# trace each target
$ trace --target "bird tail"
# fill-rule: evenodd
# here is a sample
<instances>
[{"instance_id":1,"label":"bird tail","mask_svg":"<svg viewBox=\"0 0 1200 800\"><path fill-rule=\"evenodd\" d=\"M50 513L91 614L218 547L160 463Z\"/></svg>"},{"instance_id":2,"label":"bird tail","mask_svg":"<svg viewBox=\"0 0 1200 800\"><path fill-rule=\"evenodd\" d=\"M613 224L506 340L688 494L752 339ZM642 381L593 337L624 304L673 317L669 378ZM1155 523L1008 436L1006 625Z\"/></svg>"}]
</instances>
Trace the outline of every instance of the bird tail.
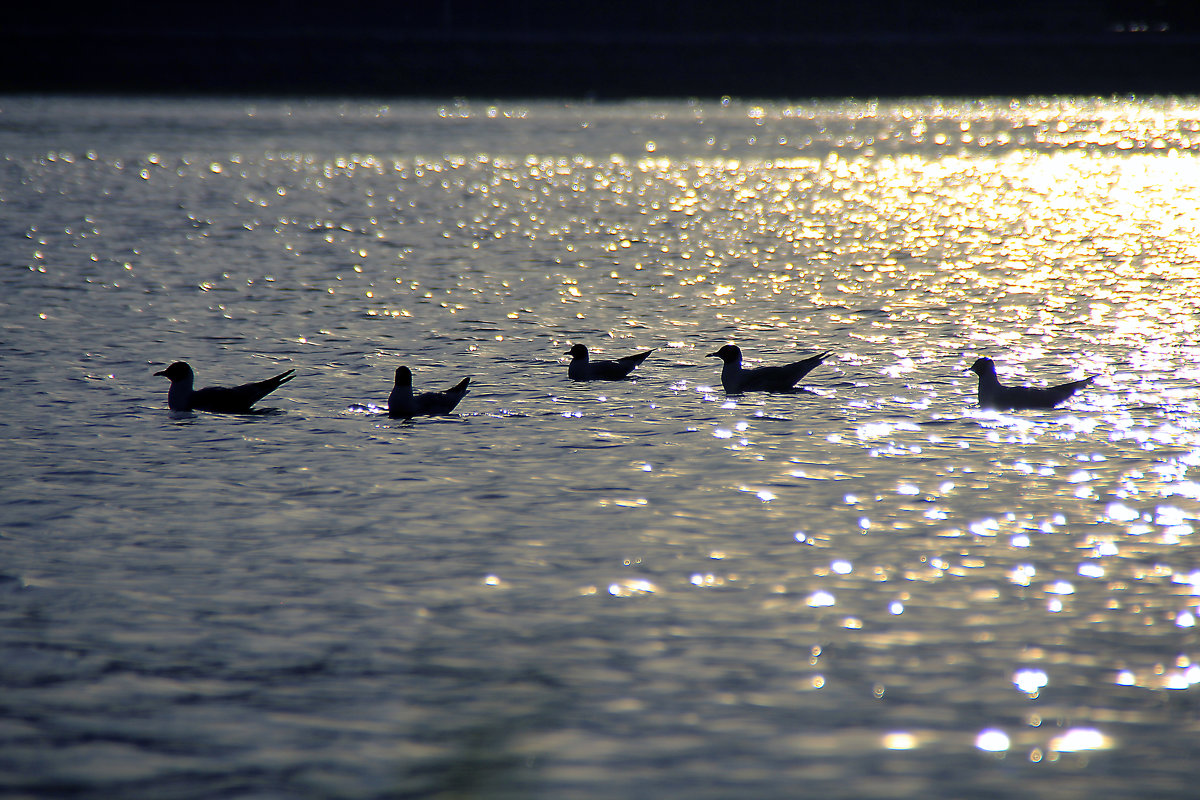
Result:
<instances>
[{"instance_id":1,"label":"bird tail","mask_svg":"<svg viewBox=\"0 0 1200 800\"><path fill-rule=\"evenodd\" d=\"M651 349L619 360L624 361L631 361L635 364L641 364L650 354L654 352L656 348Z\"/></svg>"},{"instance_id":2,"label":"bird tail","mask_svg":"<svg viewBox=\"0 0 1200 800\"><path fill-rule=\"evenodd\" d=\"M799 368L804 371L800 374L805 374L820 365L831 353L831 351L826 351L804 359L789 366L795 368Z\"/></svg>"},{"instance_id":3,"label":"bird tail","mask_svg":"<svg viewBox=\"0 0 1200 800\"><path fill-rule=\"evenodd\" d=\"M465 393L470 382L470 377L466 377L461 381L450 389L447 391L454 392L461 392Z\"/></svg>"}]
</instances>

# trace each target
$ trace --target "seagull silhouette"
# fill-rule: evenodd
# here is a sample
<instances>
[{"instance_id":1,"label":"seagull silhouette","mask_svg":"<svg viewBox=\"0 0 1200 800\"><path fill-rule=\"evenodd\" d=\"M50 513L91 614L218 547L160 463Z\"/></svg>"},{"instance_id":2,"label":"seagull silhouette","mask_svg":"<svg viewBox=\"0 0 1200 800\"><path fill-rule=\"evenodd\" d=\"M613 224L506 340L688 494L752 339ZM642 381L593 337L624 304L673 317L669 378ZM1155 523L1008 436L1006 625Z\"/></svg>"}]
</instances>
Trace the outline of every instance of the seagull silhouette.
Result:
<instances>
[{"instance_id":1,"label":"seagull silhouette","mask_svg":"<svg viewBox=\"0 0 1200 800\"><path fill-rule=\"evenodd\" d=\"M268 379L232 387L209 387L194 389L194 373L188 362L175 362L153 375L167 377L171 382L168 394L168 407L174 411L203 411L219 413L248 413L255 403L294 377L294 370L289 370Z\"/></svg>"},{"instance_id":2,"label":"seagull silhouette","mask_svg":"<svg viewBox=\"0 0 1200 800\"><path fill-rule=\"evenodd\" d=\"M568 378L577 381L608 380L612 381L624 379L652 353L653 349L614 360L604 360L590 361L587 346L580 344L575 344L565 353L573 357L568 369Z\"/></svg>"},{"instance_id":3,"label":"seagull silhouette","mask_svg":"<svg viewBox=\"0 0 1200 800\"><path fill-rule=\"evenodd\" d=\"M395 372L395 382L388 401L389 416L396 418L411 418L417 416L450 414L468 392L469 377L462 379L459 383L447 390L423 393L414 395L412 385L412 372L407 366L399 366Z\"/></svg>"},{"instance_id":4,"label":"seagull silhouette","mask_svg":"<svg viewBox=\"0 0 1200 800\"><path fill-rule=\"evenodd\" d=\"M982 356L968 369L978 375L978 403L981 408L999 410L1050 409L1064 402L1082 388L1088 385L1094 380L1094 376L1080 380L1044 388L1018 387L1005 387L998 381L994 360Z\"/></svg>"},{"instance_id":5,"label":"seagull silhouette","mask_svg":"<svg viewBox=\"0 0 1200 800\"><path fill-rule=\"evenodd\" d=\"M827 351L794 363L780 366L769 366L746 369L742 367L742 353L738 345L728 344L707 356L720 358L723 362L721 377L723 388L727 394L738 394L749 391L757 391L781 393L794 393L808 391L794 386L808 373L821 364L830 353Z\"/></svg>"}]
</instances>

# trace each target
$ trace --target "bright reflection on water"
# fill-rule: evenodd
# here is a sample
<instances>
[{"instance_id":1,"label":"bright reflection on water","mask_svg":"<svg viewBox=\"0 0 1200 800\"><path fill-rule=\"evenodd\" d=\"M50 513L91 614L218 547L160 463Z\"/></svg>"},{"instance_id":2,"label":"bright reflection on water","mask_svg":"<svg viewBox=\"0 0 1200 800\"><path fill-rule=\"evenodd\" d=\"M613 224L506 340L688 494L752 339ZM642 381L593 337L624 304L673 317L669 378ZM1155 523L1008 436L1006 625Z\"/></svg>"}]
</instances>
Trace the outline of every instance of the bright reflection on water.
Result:
<instances>
[{"instance_id":1,"label":"bright reflection on water","mask_svg":"<svg viewBox=\"0 0 1200 800\"><path fill-rule=\"evenodd\" d=\"M244 796L794 796L797 784L822 797L1192 797L1200 571L1194 539L1200 507L1200 349L1195 342L1200 290L1200 107L1185 101L936 101L792 106L730 102L575 105L177 103L21 99L0 103L0 232L10 268L0 280L5 359L0 675L9 723L0 727L6 788L148 798L173 784ZM268 403L284 413L246 418L169 414L153 371L176 357L191 360L204 384L299 371ZM724 396L712 351L728 340L741 344L750 365L786 362L826 349L834 354L803 381L811 394ZM1096 375L1094 384L1057 411L1007 413L974 409L973 360L993 356L1004 382L1044 385ZM457 417L400 422L381 414L396 364L412 366L419 389L474 379ZM658 348L627 383L570 384L562 351L576 341L603 358Z\"/></svg>"}]
</instances>

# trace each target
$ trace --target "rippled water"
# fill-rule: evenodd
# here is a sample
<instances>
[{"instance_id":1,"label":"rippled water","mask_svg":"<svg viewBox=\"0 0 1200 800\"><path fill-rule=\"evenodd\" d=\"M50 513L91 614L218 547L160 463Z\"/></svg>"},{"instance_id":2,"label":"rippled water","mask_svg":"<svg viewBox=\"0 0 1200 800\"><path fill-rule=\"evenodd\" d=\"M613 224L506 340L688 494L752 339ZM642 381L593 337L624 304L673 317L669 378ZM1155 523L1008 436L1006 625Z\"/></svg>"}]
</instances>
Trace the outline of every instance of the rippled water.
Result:
<instances>
[{"instance_id":1,"label":"rippled water","mask_svg":"<svg viewBox=\"0 0 1200 800\"><path fill-rule=\"evenodd\" d=\"M1103 798L1195 796L1198 663L1200 464L1200 313L1200 105L1185 100L857 103L371 104L0 99L0 403L0 785L14 797L548 797ZM255 417L168 413L158 368L188 359L205 385L299 372ZM764 364L830 350L835 354L805 380L813 394L724 397L712 349L731 340ZM1006 381L1039 384L1098 375L1093 386L1057 411L1002 414L974 409L973 359L992 355ZM402 362L425 388L474 377L471 392L453 417L397 422L377 413ZM562 352L574 341L608 356L659 348L628 383L571 384Z\"/></svg>"}]
</instances>

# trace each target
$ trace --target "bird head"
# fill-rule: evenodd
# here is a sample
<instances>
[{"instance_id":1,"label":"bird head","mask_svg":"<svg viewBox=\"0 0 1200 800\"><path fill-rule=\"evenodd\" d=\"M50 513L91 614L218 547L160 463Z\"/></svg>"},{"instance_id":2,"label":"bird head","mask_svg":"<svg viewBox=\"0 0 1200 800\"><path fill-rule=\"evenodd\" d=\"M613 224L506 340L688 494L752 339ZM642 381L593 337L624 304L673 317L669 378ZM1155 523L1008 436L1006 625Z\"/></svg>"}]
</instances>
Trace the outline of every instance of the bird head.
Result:
<instances>
[{"instance_id":1,"label":"bird head","mask_svg":"<svg viewBox=\"0 0 1200 800\"><path fill-rule=\"evenodd\" d=\"M708 357L716 357L726 361L741 360L741 353L740 349L737 345L727 344L715 352L708 354Z\"/></svg>"},{"instance_id":2,"label":"bird head","mask_svg":"<svg viewBox=\"0 0 1200 800\"><path fill-rule=\"evenodd\" d=\"M189 364L185 362L180 361L171 363L166 369L154 373L155 376L167 377L171 381L190 379L194 376L193 372Z\"/></svg>"},{"instance_id":3,"label":"bird head","mask_svg":"<svg viewBox=\"0 0 1200 800\"><path fill-rule=\"evenodd\" d=\"M992 359L985 357L980 357L967 370L975 373L980 376L987 375L996 376L996 370L995 365Z\"/></svg>"}]
</instances>

